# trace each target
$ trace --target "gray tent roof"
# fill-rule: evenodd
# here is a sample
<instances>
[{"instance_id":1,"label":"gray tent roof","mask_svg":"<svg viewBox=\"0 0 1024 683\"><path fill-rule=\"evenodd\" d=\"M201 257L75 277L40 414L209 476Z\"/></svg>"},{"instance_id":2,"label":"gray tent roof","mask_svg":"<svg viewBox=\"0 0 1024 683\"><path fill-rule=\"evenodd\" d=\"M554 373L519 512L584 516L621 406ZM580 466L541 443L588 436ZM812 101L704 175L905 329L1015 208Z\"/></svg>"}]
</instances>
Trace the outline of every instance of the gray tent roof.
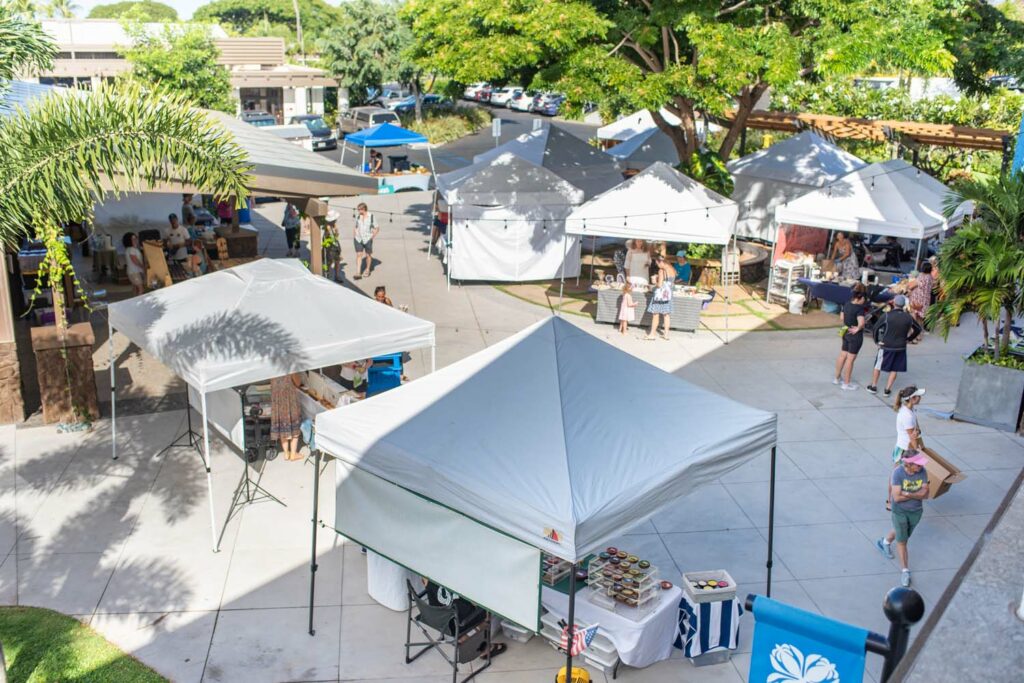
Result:
<instances>
[{"instance_id":1,"label":"gray tent roof","mask_svg":"<svg viewBox=\"0 0 1024 683\"><path fill-rule=\"evenodd\" d=\"M620 165L605 153L558 126L547 124L541 128L522 135L494 149L474 157L474 163L492 160L505 153L511 153L536 165L544 167L583 191L588 199L609 189L623 181Z\"/></svg>"},{"instance_id":2,"label":"gray tent roof","mask_svg":"<svg viewBox=\"0 0 1024 683\"><path fill-rule=\"evenodd\" d=\"M449 203L488 206L508 206L525 203L550 205L555 204L578 205L583 201L583 192L553 172L506 151L496 157L438 176L437 181L438 187Z\"/></svg>"},{"instance_id":3,"label":"gray tent roof","mask_svg":"<svg viewBox=\"0 0 1024 683\"><path fill-rule=\"evenodd\" d=\"M735 176L741 175L805 186L821 187L867 165L864 161L815 133L808 131L783 140L769 147L728 163L727 168Z\"/></svg>"},{"instance_id":4,"label":"gray tent roof","mask_svg":"<svg viewBox=\"0 0 1024 683\"><path fill-rule=\"evenodd\" d=\"M640 133L607 150L607 154L618 160L627 168L642 170L656 162L663 162L673 166L679 164L679 157L672 140L660 129L655 128Z\"/></svg>"}]
</instances>

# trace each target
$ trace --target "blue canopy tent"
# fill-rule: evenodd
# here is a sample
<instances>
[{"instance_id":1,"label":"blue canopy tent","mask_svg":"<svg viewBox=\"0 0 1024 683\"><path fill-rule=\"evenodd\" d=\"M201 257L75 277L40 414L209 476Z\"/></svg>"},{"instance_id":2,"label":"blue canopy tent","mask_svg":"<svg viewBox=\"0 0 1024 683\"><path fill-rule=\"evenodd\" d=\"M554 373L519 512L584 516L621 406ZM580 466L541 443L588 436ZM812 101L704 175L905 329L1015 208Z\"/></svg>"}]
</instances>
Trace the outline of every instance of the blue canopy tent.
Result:
<instances>
[{"instance_id":1,"label":"blue canopy tent","mask_svg":"<svg viewBox=\"0 0 1024 683\"><path fill-rule=\"evenodd\" d=\"M341 157L341 163L343 164L348 142L362 148L360 170L365 172L365 164L366 148L398 147L413 144L428 143L428 138L421 134L390 123L382 123L352 134L346 135L344 139ZM431 175L435 174L434 164L429 144L427 150L430 165Z\"/></svg>"}]
</instances>

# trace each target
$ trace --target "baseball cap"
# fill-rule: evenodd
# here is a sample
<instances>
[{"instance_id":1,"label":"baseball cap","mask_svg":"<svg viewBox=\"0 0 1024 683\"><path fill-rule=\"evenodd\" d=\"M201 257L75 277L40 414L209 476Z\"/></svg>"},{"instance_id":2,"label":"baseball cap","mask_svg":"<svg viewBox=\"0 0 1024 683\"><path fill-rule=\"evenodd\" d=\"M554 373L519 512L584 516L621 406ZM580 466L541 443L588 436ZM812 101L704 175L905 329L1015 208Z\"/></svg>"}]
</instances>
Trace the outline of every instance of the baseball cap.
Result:
<instances>
[{"instance_id":1,"label":"baseball cap","mask_svg":"<svg viewBox=\"0 0 1024 683\"><path fill-rule=\"evenodd\" d=\"M684 249L680 249L675 254L678 259L680 257L685 258L687 255L687 251Z\"/></svg>"},{"instance_id":2,"label":"baseball cap","mask_svg":"<svg viewBox=\"0 0 1024 683\"><path fill-rule=\"evenodd\" d=\"M905 462L921 466L925 466L930 460L921 452L913 450L906 450L902 456L902 461Z\"/></svg>"},{"instance_id":3,"label":"baseball cap","mask_svg":"<svg viewBox=\"0 0 1024 683\"><path fill-rule=\"evenodd\" d=\"M325 218L326 222L336 222L340 218L340 214L336 211L332 209L328 211Z\"/></svg>"},{"instance_id":4,"label":"baseball cap","mask_svg":"<svg viewBox=\"0 0 1024 683\"><path fill-rule=\"evenodd\" d=\"M903 295L898 295L894 298L893 302L896 307L902 308L906 306L908 302L906 297Z\"/></svg>"},{"instance_id":5,"label":"baseball cap","mask_svg":"<svg viewBox=\"0 0 1024 683\"><path fill-rule=\"evenodd\" d=\"M926 393L926 388L919 388L913 385L909 385L904 391L910 390L910 393L903 400L907 400L911 398L924 396Z\"/></svg>"},{"instance_id":6,"label":"baseball cap","mask_svg":"<svg viewBox=\"0 0 1024 683\"><path fill-rule=\"evenodd\" d=\"M168 220L177 220L178 218L178 216L174 213L170 213L168 216Z\"/></svg>"}]
</instances>

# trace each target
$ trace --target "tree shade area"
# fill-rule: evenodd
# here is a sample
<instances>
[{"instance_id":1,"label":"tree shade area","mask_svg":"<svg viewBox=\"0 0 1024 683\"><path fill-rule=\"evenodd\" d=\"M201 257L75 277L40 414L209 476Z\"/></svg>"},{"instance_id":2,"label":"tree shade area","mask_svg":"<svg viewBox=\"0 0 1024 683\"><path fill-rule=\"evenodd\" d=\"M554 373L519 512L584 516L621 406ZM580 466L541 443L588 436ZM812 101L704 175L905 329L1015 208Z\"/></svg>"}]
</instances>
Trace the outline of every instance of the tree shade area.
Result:
<instances>
[{"instance_id":1,"label":"tree shade area","mask_svg":"<svg viewBox=\"0 0 1024 683\"><path fill-rule=\"evenodd\" d=\"M294 48L297 41L295 32L296 16L292 0L215 0L198 8L193 14L193 20L219 24L236 34L250 36L273 36L284 37ZM315 40L339 20L340 9L322 0L298 0L305 50L310 50Z\"/></svg>"},{"instance_id":2,"label":"tree shade area","mask_svg":"<svg viewBox=\"0 0 1024 683\"><path fill-rule=\"evenodd\" d=\"M127 1L96 5L89 11L88 18L93 19L118 19L125 18L140 21L150 22L173 21L178 20L178 13L174 8L166 4L152 0L129 0Z\"/></svg>"},{"instance_id":3,"label":"tree shade area","mask_svg":"<svg viewBox=\"0 0 1024 683\"><path fill-rule=\"evenodd\" d=\"M47 609L26 607L2 607L0 611L0 636L7 664L7 680L11 683L42 683L50 681L74 681L78 683L166 683L167 679L116 647L76 619Z\"/></svg>"}]
</instances>

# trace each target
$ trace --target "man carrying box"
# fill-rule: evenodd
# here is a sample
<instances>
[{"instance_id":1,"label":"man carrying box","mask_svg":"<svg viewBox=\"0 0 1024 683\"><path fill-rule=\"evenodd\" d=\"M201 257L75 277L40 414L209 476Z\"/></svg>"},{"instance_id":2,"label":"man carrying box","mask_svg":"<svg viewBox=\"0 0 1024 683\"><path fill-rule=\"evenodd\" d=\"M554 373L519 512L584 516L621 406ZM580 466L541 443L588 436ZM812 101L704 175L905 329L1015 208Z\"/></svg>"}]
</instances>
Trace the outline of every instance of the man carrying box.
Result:
<instances>
[{"instance_id":1,"label":"man carrying box","mask_svg":"<svg viewBox=\"0 0 1024 683\"><path fill-rule=\"evenodd\" d=\"M904 450L899 467L893 470L890 482L890 496L892 503L891 516L893 527L886 536L876 541L876 546L885 558L893 559L892 544L895 540L896 550L901 566L901 586L908 587L911 583L911 574L909 569L907 543L914 530L920 521L923 511L923 500L929 497L929 484L927 472L924 467L928 462L928 458L917 450Z\"/></svg>"}]
</instances>

